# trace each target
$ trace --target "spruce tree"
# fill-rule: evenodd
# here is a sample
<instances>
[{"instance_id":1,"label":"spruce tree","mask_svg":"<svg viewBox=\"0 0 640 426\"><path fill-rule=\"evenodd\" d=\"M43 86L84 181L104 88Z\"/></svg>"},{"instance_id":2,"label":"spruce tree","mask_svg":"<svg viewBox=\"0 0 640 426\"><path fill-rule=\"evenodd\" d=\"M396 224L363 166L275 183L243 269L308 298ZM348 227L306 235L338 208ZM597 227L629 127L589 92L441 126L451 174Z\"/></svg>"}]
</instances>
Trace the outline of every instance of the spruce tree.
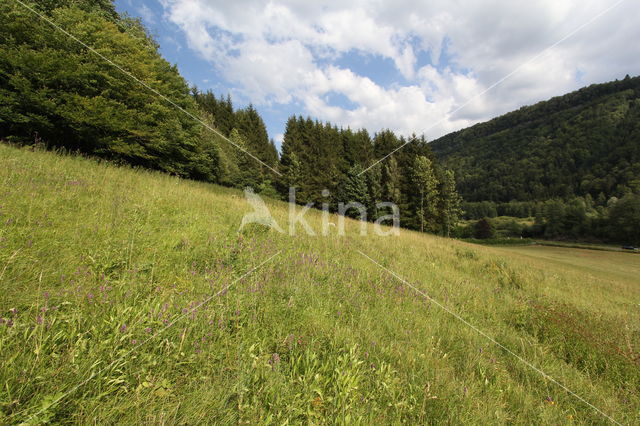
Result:
<instances>
[{"instance_id":1,"label":"spruce tree","mask_svg":"<svg viewBox=\"0 0 640 426\"><path fill-rule=\"evenodd\" d=\"M359 203L366 208L369 204L369 197L367 184L365 176L361 173L363 169L357 164L350 168L345 178L341 188L340 199L345 205L348 203ZM354 217L359 217L359 212L354 209L349 209L346 213L347 216Z\"/></svg>"},{"instance_id":2,"label":"spruce tree","mask_svg":"<svg viewBox=\"0 0 640 426\"><path fill-rule=\"evenodd\" d=\"M384 163L382 167L381 186L381 194L383 202L391 202L397 204L401 203L401 191L400 180L401 176L397 161L394 156L390 156Z\"/></svg>"},{"instance_id":3,"label":"spruce tree","mask_svg":"<svg viewBox=\"0 0 640 426\"><path fill-rule=\"evenodd\" d=\"M379 162L369 169L364 175L366 179L368 191L368 199L369 203L368 208L368 216L370 220L374 220L378 218L377 206L376 208L377 203L384 201L382 198L382 167Z\"/></svg>"}]
</instances>

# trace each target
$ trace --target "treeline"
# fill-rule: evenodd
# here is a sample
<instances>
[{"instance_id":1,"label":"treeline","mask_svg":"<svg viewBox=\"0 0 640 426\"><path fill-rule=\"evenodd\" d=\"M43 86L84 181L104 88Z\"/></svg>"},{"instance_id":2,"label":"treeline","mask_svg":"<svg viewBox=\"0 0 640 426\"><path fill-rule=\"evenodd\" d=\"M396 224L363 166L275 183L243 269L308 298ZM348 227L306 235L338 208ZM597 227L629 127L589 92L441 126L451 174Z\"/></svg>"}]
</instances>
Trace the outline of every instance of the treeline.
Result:
<instances>
[{"instance_id":1,"label":"treeline","mask_svg":"<svg viewBox=\"0 0 640 426\"><path fill-rule=\"evenodd\" d=\"M468 220L481 219L486 217L490 218L494 218L498 216L507 216L521 218L526 218L535 216L536 212L543 206L544 202L530 201L523 202L517 201L513 201L506 203L498 203L490 201L484 201L480 202L462 202L463 218Z\"/></svg>"},{"instance_id":2,"label":"treeline","mask_svg":"<svg viewBox=\"0 0 640 426\"><path fill-rule=\"evenodd\" d=\"M273 142L269 140L265 124L253 106L235 110L229 97L224 98L190 87L175 67L161 57L156 43L139 20L118 16L111 0L46 0L26 4L91 48L86 47L38 17L17 2L1 2L0 7L0 139L19 144L42 144L136 166L159 170L182 177L242 188L250 185L262 194L288 199L290 186L296 189L296 202L326 204L337 212L339 203L356 202L364 205L369 221L391 212L390 208L377 209L378 202L392 202L400 208L401 226L449 235L461 212L453 173L438 164L424 139L419 139L364 173L366 167L406 142L387 129L371 137L365 130L342 129L306 118L293 117L288 121L280 158ZM345 213L356 217L360 212L351 208Z\"/></svg>"},{"instance_id":3,"label":"treeline","mask_svg":"<svg viewBox=\"0 0 640 426\"><path fill-rule=\"evenodd\" d=\"M196 88L192 88L192 95L198 106L201 115L206 123L230 141L218 140L218 159L215 172L215 183L242 188L249 186L255 188L260 192L265 192L274 195L274 184L279 161L278 153L273 141L269 139L265 123L252 104L243 109L235 110L230 97L216 97L211 91L201 92Z\"/></svg>"},{"instance_id":4,"label":"treeline","mask_svg":"<svg viewBox=\"0 0 640 426\"><path fill-rule=\"evenodd\" d=\"M389 213L389 209L377 209L377 204L381 202L392 203L399 207L402 227L448 235L460 217L460 198L456 191L454 174L437 163L425 139L420 137L383 161L375 162L406 143L404 137L397 137L391 130L384 130L371 137L366 130L340 129L328 123L324 123L301 117L291 117L287 123L283 141L280 168L283 176L278 180L276 189L285 200L289 196L289 188L296 188L296 201L302 203L327 204L336 212L339 203L357 202L367 207L367 216L371 221ZM349 214L354 215L359 213L352 210Z\"/></svg>"},{"instance_id":5,"label":"treeline","mask_svg":"<svg viewBox=\"0 0 640 426\"><path fill-rule=\"evenodd\" d=\"M477 215L487 212L485 216L475 216L479 220L457 228L454 235L465 238L482 238L506 237L517 238L541 238L557 240L580 240L594 242L614 242L626 244L640 245L640 195L630 193L619 199L614 196L604 203L597 203L588 195L584 197L575 197L567 201L557 199L544 202L495 204L490 202L466 204L465 208ZM532 217L534 222L526 225L512 217ZM514 214L499 214L501 208L504 212L522 212L522 216ZM531 215L524 216L524 211L530 211Z\"/></svg>"},{"instance_id":6,"label":"treeline","mask_svg":"<svg viewBox=\"0 0 640 426\"><path fill-rule=\"evenodd\" d=\"M568 201L571 197L589 195L594 199L623 198L626 194L640 192L640 77L627 77L622 80L593 85L559 97L514 111L497 118L445 136L431 143L434 153L456 172L459 191L466 201L482 201L507 202L511 200L530 201L558 198Z\"/></svg>"}]
</instances>

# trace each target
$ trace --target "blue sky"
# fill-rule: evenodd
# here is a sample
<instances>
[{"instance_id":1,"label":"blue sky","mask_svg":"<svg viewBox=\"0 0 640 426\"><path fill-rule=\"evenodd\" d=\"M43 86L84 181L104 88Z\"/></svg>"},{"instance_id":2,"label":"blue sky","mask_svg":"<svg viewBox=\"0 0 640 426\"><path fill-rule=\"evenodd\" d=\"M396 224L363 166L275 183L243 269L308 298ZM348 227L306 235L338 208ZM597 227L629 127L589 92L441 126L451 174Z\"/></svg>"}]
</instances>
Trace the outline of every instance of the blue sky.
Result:
<instances>
[{"instance_id":1,"label":"blue sky","mask_svg":"<svg viewBox=\"0 0 640 426\"><path fill-rule=\"evenodd\" d=\"M287 118L294 114L307 115L345 127L366 128L372 133L387 127L403 135L424 134L431 139L537 101L573 90L586 84L622 78L625 74L638 75L640 68L640 44L627 41L640 39L639 23L630 1L619 4L606 0L562 1L444 1L417 2L406 0L367 2L363 0L317 2L240 0L116 0L117 11L141 18L159 43L163 57L178 66L183 76L192 84L219 94L230 93L237 108L252 102L265 120L270 136L280 141Z\"/></svg>"}]
</instances>

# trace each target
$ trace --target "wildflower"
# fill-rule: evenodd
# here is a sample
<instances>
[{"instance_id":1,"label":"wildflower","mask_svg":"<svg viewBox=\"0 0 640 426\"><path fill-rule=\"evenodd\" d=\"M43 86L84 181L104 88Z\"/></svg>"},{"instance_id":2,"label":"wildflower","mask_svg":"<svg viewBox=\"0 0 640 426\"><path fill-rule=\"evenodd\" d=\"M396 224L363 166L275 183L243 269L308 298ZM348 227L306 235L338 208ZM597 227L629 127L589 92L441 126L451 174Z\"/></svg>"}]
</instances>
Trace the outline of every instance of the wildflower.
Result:
<instances>
[{"instance_id":1,"label":"wildflower","mask_svg":"<svg viewBox=\"0 0 640 426\"><path fill-rule=\"evenodd\" d=\"M136 345L137 344L137 340L136 339L132 339L131 342L132 345Z\"/></svg>"},{"instance_id":2,"label":"wildflower","mask_svg":"<svg viewBox=\"0 0 640 426\"><path fill-rule=\"evenodd\" d=\"M554 405L555 403L552 398L553 397L547 396L546 400L550 405Z\"/></svg>"},{"instance_id":3,"label":"wildflower","mask_svg":"<svg viewBox=\"0 0 640 426\"><path fill-rule=\"evenodd\" d=\"M37 325L38 324L42 324L43 322L43 317L40 315L39 314L36 318Z\"/></svg>"},{"instance_id":4,"label":"wildflower","mask_svg":"<svg viewBox=\"0 0 640 426\"><path fill-rule=\"evenodd\" d=\"M144 331L149 334L153 331L152 330L150 327L146 327Z\"/></svg>"},{"instance_id":5,"label":"wildflower","mask_svg":"<svg viewBox=\"0 0 640 426\"><path fill-rule=\"evenodd\" d=\"M125 324L124 324L119 328L121 329L119 329L121 333L125 333L127 329L127 325Z\"/></svg>"},{"instance_id":6,"label":"wildflower","mask_svg":"<svg viewBox=\"0 0 640 426\"><path fill-rule=\"evenodd\" d=\"M273 353L269 362L269 364L273 367L277 366L280 362L280 357L278 353Z\"/></svg>"}]
</instances>

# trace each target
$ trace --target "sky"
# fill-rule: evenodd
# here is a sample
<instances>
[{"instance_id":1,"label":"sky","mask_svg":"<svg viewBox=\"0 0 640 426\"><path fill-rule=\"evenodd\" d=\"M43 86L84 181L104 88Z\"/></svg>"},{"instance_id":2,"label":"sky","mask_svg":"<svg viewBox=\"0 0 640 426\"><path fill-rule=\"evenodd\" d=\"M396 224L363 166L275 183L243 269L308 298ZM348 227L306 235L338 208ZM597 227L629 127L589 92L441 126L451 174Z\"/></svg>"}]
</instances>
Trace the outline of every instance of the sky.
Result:
<instances>
[{"instance_id":1,"label":"sky","mask_svg":"<svg viewBox=\"0 0 640 426\"><path fill-rule=\"evenodd\" d=\"M640 74L640 17L636 0L389 0L271 1L245 0L116 0L117 11L141 18L159 44L162 55L177 67L190 84L217 94L231 94L235 108L253 104L265 120L270 137L280 144L287 118L295 114L326 121L342 127L365 128L372 134L386 127L404 136L424 134L429 140L522 107L590 85Z\"/></svg>"}]
</instances>

